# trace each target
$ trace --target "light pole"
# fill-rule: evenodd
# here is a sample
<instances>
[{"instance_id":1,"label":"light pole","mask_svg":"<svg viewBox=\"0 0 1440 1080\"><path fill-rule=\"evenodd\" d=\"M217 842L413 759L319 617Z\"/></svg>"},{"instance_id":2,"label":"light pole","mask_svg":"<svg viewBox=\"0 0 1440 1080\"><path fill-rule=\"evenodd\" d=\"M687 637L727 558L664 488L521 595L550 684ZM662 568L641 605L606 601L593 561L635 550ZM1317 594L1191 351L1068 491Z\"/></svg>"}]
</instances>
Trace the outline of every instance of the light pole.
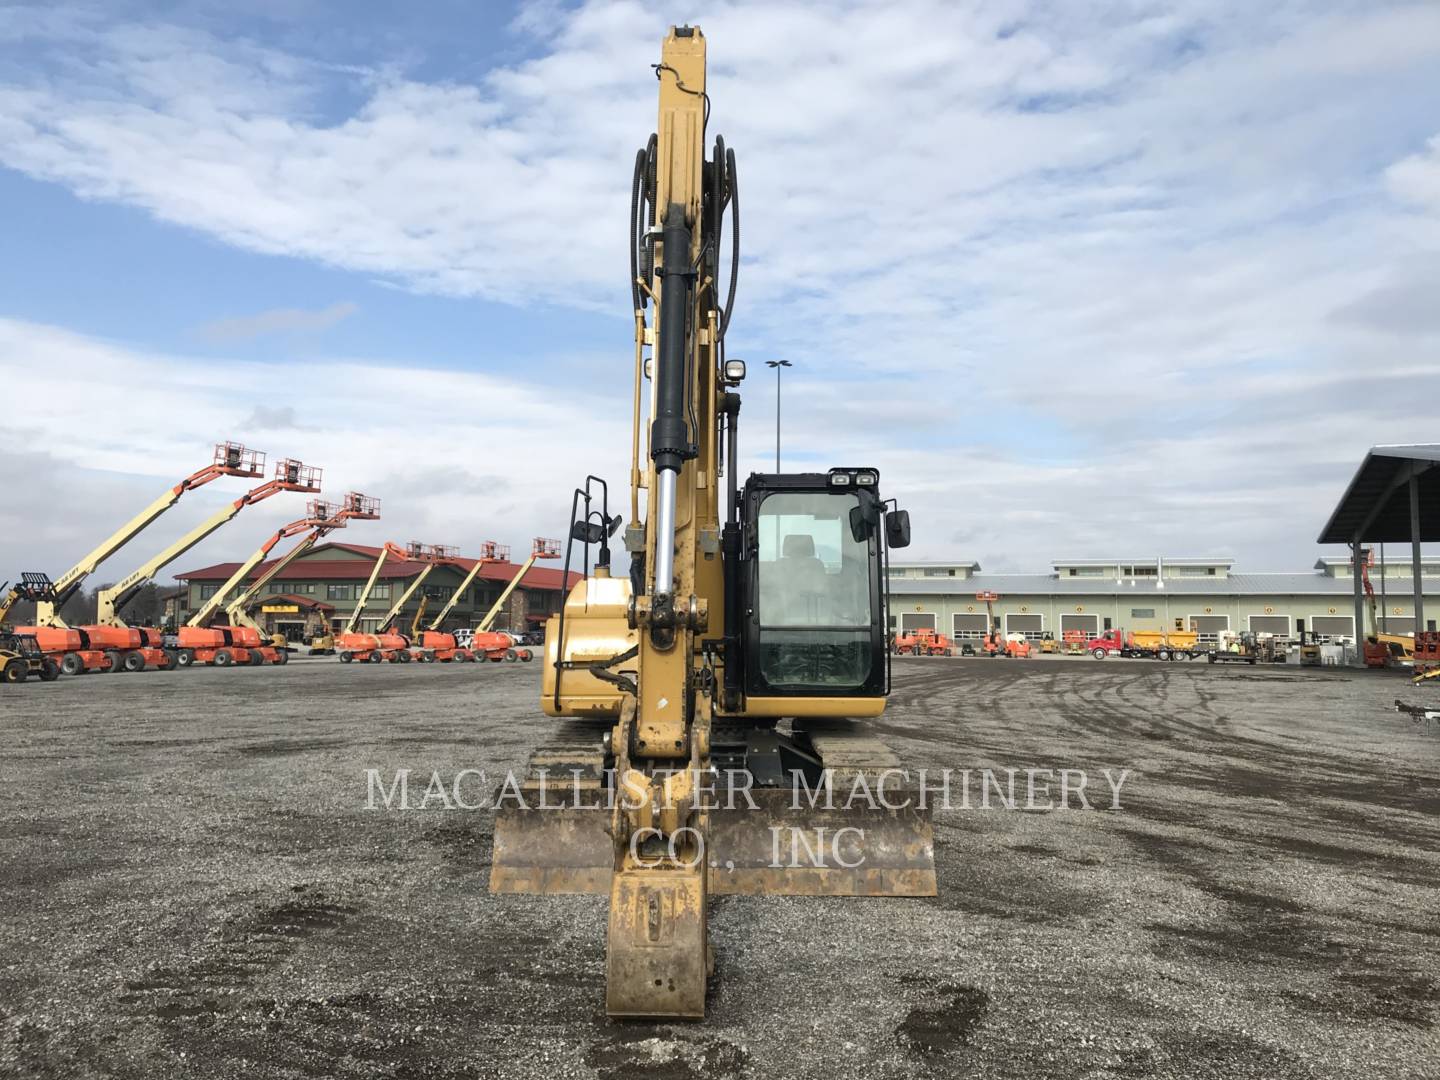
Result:
<instances>
[{"instance_id":1,"label":"light pole","mask_svg":"<svg viewBox=\"0 0 1440 1080\"><path fill-rule=\"evenodd\" d=\"M789 360L772 361L766 361L768 367L775 369L777 377L776 402L776 474L780 472L781 466L780 462L781 422L781 368L794 367Z\"/></svg>"}]
</instances>

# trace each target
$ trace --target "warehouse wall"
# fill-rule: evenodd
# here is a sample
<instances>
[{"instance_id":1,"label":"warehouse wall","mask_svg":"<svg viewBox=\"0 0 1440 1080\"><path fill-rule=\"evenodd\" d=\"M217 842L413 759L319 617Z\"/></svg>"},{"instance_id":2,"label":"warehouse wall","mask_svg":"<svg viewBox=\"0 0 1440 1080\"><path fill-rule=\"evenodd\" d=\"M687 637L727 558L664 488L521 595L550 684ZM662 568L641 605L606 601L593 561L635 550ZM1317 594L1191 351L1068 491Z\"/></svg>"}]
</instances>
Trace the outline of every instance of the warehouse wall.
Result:
<instances>
[{"instance_id":1,"label":"warehouse wall","mask_svg":"<svg viewBox=\"0 0 1440 1080\"><path fill-rule=\"evenodd\" d=\"M1293 636L1296 619L1303 619L1307 628L1311 628L1315 617L1353 617L1353 602L1350 596L1304 596L1292 594L1235 597L1171 595L1152 589L1152 595L1122 596L1100 595L1030 596L1003 597L992 606L1003 630L1008 614L1039 614L1045 629L1060 638L1061 616L1070 613L1096 615L1102 630L1111 627L1133 630L1174 630L1177 618L1187 627L1191 616L1228 616L1231 631L1248 630L1250 616L1286 616ZM984 614L987 606L970 595L905 594L902 583L896 583L891 596L891 617L895 628L904 625L904 613L934 614L937 630L951 635L956 613ZM1413 623L1413 603L1390 596L1386 611L1395 617L1394 632L1407 632ZM1427 607L1427 625L1440 617L1440 596Z\"/></svg>"}]
</instances>

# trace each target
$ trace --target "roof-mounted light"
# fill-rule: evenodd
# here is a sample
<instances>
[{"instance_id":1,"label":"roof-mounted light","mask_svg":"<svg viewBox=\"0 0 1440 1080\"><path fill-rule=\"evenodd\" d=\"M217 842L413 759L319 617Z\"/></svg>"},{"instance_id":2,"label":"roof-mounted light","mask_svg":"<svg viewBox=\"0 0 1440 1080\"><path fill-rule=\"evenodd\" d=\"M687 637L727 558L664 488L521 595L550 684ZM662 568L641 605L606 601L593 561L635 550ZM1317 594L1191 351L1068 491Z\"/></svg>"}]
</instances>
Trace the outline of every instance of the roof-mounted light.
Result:
<instances>
[{"instance_id":1,"label":"roof-mounted light","mask_svg":"<svg viewBox=\"0 0 1440 1080\"><path fill-rule=\"evenodd\" d=\"M744 360L727 360L724 365L723 376L726 383L733 386L741 384L746 375L746 365Z\"/></svg>"},{"instance_id":2,"label":"roof-mounted light","mask_svg":"<svg viewBox=\"0 0 1440 1080\"><path fill-rule=\"evenodd\" d=\"M852 478L850 474L842 472L832 472L829 477L829 481L832 486L841 487L847 487L851 484Z\"/></svg>"}]
</instances>

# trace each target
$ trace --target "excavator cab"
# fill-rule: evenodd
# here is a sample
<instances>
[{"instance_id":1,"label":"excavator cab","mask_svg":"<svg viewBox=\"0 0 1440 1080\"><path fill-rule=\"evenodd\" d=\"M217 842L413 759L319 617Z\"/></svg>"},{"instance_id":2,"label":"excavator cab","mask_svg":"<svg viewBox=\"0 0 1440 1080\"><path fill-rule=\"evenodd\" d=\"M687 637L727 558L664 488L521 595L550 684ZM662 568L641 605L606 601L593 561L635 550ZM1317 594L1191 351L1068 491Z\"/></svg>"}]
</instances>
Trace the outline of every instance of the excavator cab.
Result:
<instances>
[{"instance_id":1,"label":"excavator cab","mask_svg":"<svg viewBox=\"0 0 1440 1080\"><path fill-rule=\"evenodd\" d=\"M746 697L878 697L888 693L887 635L884 518L906 515L902 510L885 516L878 492L878 473L872 469L836 469L824 474L751 475L743 493L743 540L739 560L725 572L737 576L745 622L742 646L729 654L740 662Z\"/></svg>"}]
</instances>

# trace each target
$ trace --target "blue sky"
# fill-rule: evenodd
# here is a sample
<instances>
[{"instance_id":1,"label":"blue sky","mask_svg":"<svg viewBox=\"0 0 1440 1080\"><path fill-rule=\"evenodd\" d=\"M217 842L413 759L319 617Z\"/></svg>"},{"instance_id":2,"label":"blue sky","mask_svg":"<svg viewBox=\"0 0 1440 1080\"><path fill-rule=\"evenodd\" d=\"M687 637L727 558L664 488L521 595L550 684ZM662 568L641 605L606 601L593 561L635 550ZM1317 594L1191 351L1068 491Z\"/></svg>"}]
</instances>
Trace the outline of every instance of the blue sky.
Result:
<instances>
[{"instance_id":1,"label":"blue sky","mask_svg":"<svg viewBox=\"0 0 1440 1080\"><path fill-rule=\"evenodd\" d=\"M726 3L707 7L629 4L297 3L44 4L0 11L0 201L9 210L0 268L0 367L26 406L0 418L24 484L0 529L0 576L63 565L228 437L324 465L332 494L354 487L385 499L385 520L352 539L474 544L560 534L571 485L591 467L625 478L630 350L623 241L630 158L654 125L653 63L668 22L693 17L709 37L713 122L739 155L745 251L730 352L752 362L786 356L786 465L873 462L916 518L916 556L977 558L990 568L1042 568L1057 551L1229 552L1253 570L1309 565L1317 531L1367 445L1433 440L1440 326L1432 288L1440 267L1440 7L1308 0L1273 6L1191 0L1096 3ZM241 554L300 508L273 499L187 557L201 563ZM745 472L769 460L773 381L748 384ZM163 541L231 493L212 484L155 528Z\"/></svg>"}]
</instances>

